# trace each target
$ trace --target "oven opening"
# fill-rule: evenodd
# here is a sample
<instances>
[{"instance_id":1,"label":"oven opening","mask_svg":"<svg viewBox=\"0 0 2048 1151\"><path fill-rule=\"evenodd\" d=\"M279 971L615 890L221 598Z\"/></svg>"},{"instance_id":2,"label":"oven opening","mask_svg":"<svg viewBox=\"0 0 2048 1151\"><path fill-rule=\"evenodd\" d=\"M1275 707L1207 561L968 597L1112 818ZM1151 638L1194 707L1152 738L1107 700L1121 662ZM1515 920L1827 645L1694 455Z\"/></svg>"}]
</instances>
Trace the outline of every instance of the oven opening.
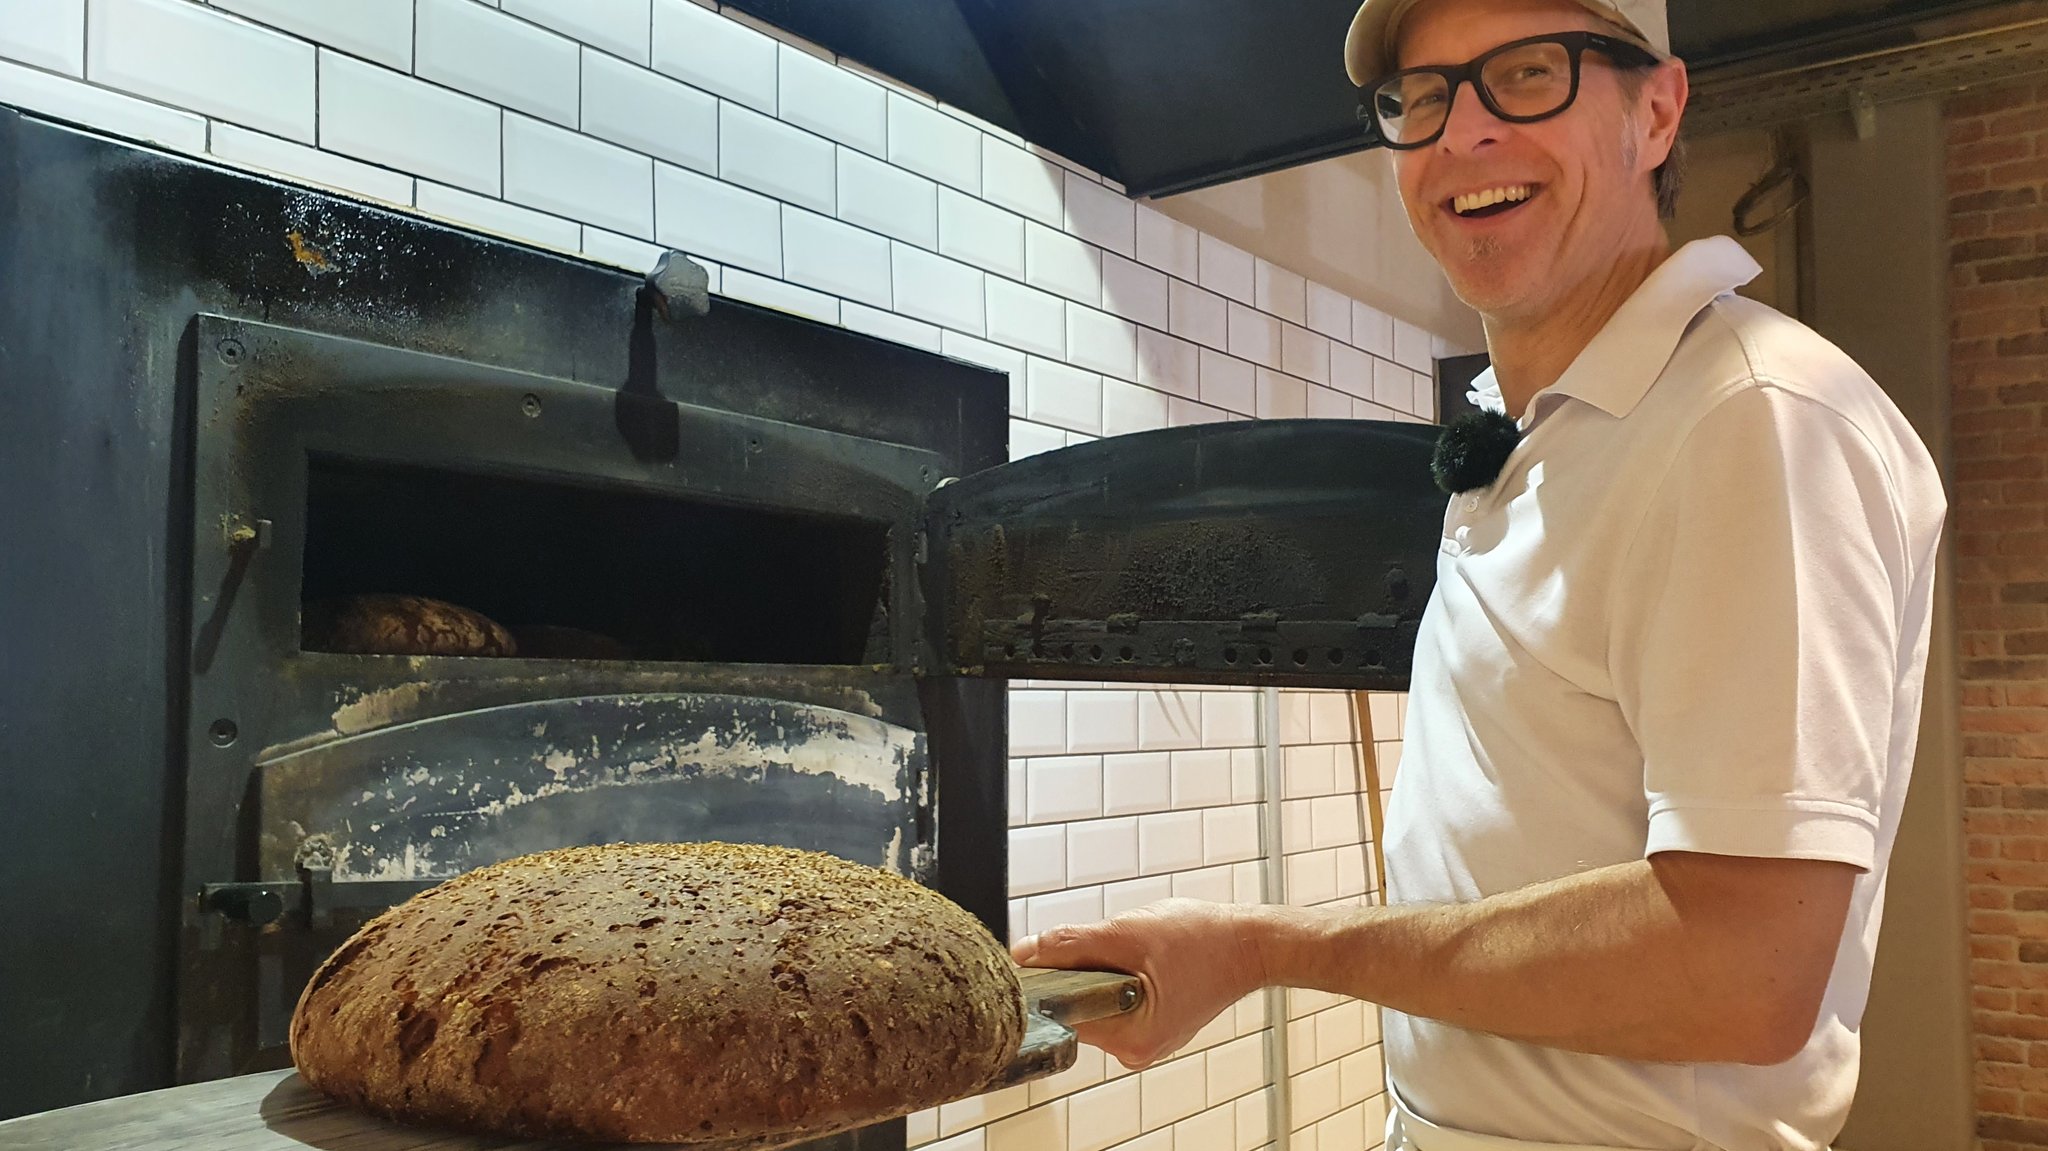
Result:
<instances>
[{"instance_id":1,"label":"oven opening","mask_svg":"<svg viewBox=\"0 0 2048 1151\"><path fill-rule=\"evenodd\" d=\"M856 664L888 661L888 526L883 522L820 516L560 482L316 457L310 458L301 590L303 650L387 654L433 654L389 648L391 629L367 649L338 617L360 623L363 613L457 607L501 626L511 643L456 654L758 664Z\"/></svg>"}]
</instances>

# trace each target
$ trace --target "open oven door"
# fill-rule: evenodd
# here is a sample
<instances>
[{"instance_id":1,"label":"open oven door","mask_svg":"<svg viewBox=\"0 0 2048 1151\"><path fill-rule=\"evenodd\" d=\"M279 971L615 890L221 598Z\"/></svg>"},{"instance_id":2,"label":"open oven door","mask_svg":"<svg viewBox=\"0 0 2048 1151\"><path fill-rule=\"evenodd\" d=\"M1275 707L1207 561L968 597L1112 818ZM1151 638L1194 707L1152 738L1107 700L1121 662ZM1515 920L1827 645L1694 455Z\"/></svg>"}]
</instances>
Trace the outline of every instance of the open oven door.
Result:
<instances>
[{"instance_id":1,"label":"open oven door","mask_svg":"<svg viewBox=\"0 0 2048 1151\"><path fill-rule=\"evenodd\" d=\"M1288 420L1201 425L1109 438L995 467L944 486L927 498L925 592L941 675L1406 690L1419 619L1432 587L1446 499L1428 468L1438 428L1385 422Z\"/></svg>"}]
</instances>

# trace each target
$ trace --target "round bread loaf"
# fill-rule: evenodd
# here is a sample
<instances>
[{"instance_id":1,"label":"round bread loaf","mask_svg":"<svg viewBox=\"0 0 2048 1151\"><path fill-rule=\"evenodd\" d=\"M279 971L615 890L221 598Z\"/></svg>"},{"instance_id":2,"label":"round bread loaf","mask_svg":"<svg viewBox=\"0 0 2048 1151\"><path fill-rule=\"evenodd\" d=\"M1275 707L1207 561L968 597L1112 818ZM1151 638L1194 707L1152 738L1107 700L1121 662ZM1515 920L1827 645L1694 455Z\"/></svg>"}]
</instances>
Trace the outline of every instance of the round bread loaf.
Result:
<instances>
[{"instance_id":1,"label":"round bread loaf","mask_svg":"<svg viewBox=\"0 0 2048 1151\"><path fill-rule=\"evenodd\" d=\"M293 1060L309 1084L332 1097L396 1119L521 1136L774 1147L878 1121L977 1093L1016 1056L1023 1033L1022 994L1008 954L976 918L908 879L826 855L771 847L710 844L584 846L527 856L477 870L440 885L373 919L319 968L300 998L290 1027Z\"/></svg>"},{"instance_id":2,"label":"round bread loaf","mask_svg":"<svg viewBox=\"0 0 2048 1151\"><path fill-rule=\"evenodd\" d=\"M309 650L354 654L504 657L516 654L516 644L507 629L480 613L448 602L418 596L389 594L349 595L306 605L302 617L302 647Z\"/></svg>"}]
</instances>

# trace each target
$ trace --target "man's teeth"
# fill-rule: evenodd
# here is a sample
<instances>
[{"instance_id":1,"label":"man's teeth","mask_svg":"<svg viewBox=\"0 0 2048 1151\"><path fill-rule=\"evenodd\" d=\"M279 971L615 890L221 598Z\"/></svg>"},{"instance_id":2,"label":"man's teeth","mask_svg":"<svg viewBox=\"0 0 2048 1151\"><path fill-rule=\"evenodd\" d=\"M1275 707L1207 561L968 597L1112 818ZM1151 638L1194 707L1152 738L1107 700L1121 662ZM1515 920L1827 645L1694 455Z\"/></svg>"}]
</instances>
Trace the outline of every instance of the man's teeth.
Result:
<instances>
[{"instance_id":1,"label":"man's teeth","mask_svg":"<svg viewBox=\"0 0 2048 1151\"><path fill-rule=\"evenodd\" d=\"M1453 208L1458 214L1466 214L1504 202L1518 202L1526 200L1532 195L1532 189L1527 184L1493 188L1480 192L1454 197Z\"/></svg>"}]
</instances>

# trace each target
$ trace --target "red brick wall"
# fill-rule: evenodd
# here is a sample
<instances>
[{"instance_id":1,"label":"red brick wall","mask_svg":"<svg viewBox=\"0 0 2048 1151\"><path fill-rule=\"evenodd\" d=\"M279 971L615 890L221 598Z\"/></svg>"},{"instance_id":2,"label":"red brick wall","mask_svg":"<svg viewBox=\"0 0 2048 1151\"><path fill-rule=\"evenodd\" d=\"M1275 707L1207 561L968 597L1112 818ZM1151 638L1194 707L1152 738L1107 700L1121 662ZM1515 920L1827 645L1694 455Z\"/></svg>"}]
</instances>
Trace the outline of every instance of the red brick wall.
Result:
<instances>
[{"instance_id":1,"label":"red brick wall","mask_svg":"<svg viewBox=\"0 0 2048 1151\"><path fill-rule=\"evenodd\" d=\"M1978 1130L1985 1151L2048 1147L2048 514L2048 221L2048 83L2025 82L1959 96L1949 104L1947 158L1952 249L1952 367L1958 615L1977 1090Z\"/></svg>"}]
</instances>

